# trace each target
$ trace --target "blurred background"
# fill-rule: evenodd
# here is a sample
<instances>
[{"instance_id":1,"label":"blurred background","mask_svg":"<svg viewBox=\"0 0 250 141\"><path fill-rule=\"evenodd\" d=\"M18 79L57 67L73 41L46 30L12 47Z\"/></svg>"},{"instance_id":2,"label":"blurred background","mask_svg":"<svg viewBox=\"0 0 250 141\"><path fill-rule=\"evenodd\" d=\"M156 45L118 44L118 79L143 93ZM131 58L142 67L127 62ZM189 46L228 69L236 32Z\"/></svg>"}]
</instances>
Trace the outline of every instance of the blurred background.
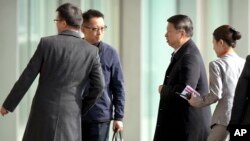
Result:
<instances>
[{"instance_id":1,"label":"blurred background","mask_svg":"<svg viewBox=\"0 0 250 141\"><path fill-rule=\"evenodd\" d=\"M105 21L108 28L105 33L104 41L112 45L119 53L123 67L125 81L126 97L126 101L124 125L124 141L152 141L154 133L156 122L159 98L158 87L163 82L165 71L169 64L171 54L174 50L167 45L165 37L167 20L170 16L177 14L184 14L189 16L193 20L194 28L194 34L193 39L196 43L202 55L207 68L210 61L216 59L212 44L212 34L214 29L223 24L229 24L242 33L242 39L238 41L236 50L239 55L244 58L249 54L250 46L249 34L250 30L250 8L250 1L246 0L1 0L0 4L0 105L1 105L33 54L41 37L53 35L57 34L56 26L53 20L56 15L55 11L58 6L66 2L76 3L84 12L90 8L96 9L102 12L105 16ZM37 79L24 97L14 112L0 118L0 141L21 141L22 137L29 113L31 104L37 85Z\"/></svg>"}]
</instances>

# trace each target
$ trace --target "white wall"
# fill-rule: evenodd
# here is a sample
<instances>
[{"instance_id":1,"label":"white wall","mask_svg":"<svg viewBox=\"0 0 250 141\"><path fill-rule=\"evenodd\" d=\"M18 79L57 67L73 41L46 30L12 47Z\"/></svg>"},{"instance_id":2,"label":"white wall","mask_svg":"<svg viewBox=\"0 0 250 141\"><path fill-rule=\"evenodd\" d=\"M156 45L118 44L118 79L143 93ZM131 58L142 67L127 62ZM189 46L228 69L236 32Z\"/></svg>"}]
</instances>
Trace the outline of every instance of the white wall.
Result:
<instances>
[{"instance_id":1,"label":"white wall","mask_svg":"<svg viewBox=\"0 0 250 141\"><path fill-rule=\"evenodd\" d=\"M121 29L120 38L121 44L120 53L122 62L125 81L126 99L125 111L124 128L124 141L140 141L141 135L141 98L141 90L140 92L141 84L141 74L140 76L141 68L141 60L140 56L141 48L141 27L140 29L141 21L141 0L125 0L121 2Z\"/></svg>"}]
</instances>

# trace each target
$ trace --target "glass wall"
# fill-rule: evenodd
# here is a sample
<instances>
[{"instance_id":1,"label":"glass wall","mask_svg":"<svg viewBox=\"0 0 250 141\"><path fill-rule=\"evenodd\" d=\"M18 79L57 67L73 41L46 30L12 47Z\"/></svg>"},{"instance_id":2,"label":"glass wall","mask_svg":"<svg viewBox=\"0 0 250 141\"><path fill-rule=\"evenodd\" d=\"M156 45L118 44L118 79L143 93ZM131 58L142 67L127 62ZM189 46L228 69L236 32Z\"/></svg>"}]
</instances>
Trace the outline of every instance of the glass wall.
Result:
<instances>
[{"instance_id":1,"label":"glass wall","mask_svg":"<svg viewBox=\"0 0 250 141\"><path fill-rule=\"evenodd\" d=\"M145 141L149 141L153 139L153 136L155 128L158 110L158 103L159 99L158 86L162 84L165 74L166 69L170 61L171 52L173 51L171 47L167 46L165 37L167 21L167 18L171 16L176 13L177 7L176 0L148 0L144 1L143 5L142 20L143 18L142 27L142 61L142 89L141 87L142 95L142 131L143 135L141 140Z\"/></svg>"},{"instance_id":2,"label":"glass wall","mask_svg":"<svg viewBox=\"0 0 250 141\"><path fill-rule=\"evenodd\" d=\"M58 1L54 0L23 0L18 2L18 37L19 59L19 74L23 71L27 64L29 60L32 56L37 47L38 44L41 37L46 36L52 35L56 34L56 27L53 20L55 17L55 10L58 5ZM27 121L30 110L31 103L36 89L37 83L37 78L20 103L19 106L19 110L18 121L19 125L18 136L19 140L21 140Z\"/></svg>"}]
</instances>

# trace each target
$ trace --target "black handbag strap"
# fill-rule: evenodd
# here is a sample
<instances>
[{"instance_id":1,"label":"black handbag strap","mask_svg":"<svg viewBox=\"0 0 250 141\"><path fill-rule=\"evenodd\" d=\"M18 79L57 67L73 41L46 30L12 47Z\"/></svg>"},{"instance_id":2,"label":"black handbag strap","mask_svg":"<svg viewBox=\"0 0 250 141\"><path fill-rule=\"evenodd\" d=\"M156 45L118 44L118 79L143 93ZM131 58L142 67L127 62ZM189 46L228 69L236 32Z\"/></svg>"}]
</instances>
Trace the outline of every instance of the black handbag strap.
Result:
<instances>
[{"instance_id":1,"label":"black handbag strap","mask_svg":"<svg viewBox=\"0 0 250 141\"><path fill-rule=\"evenodd\" d=\"M113 133L112 141L123 141L122 134L122 132L120 131L115 130ZM116 140L119 138L121 140Z\"/></svg>"}]
</instances>

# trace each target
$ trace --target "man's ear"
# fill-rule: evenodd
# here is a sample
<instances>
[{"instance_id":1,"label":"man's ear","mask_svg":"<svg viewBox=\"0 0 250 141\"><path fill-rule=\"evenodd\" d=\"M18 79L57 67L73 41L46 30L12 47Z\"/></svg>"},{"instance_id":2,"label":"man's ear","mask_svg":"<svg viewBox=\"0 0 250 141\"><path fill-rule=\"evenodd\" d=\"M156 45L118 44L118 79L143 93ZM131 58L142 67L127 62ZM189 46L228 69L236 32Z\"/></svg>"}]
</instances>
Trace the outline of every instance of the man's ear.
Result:
<instances>
[{"instance_id":1,"label":"man's ear","mask_svg":"<svg viewBox=\"0 0 250 141\"><path fill-rule=\"evenodd\" d=\"M182 29L180 32L181 32L181 37L183 37L187 36L186 32L184 32L186 31Z\"/></svg>"},{"instance_id":2,"label":"man's ear","mask_svg":"<svg viewBox=\"0 0 250 141\"><path fill-rule=\"evenodd\" d=\"M67 28L66 27L68 26L65 20L63 20L62 23L63 27Z\"/></svg>"}]
</instances>

